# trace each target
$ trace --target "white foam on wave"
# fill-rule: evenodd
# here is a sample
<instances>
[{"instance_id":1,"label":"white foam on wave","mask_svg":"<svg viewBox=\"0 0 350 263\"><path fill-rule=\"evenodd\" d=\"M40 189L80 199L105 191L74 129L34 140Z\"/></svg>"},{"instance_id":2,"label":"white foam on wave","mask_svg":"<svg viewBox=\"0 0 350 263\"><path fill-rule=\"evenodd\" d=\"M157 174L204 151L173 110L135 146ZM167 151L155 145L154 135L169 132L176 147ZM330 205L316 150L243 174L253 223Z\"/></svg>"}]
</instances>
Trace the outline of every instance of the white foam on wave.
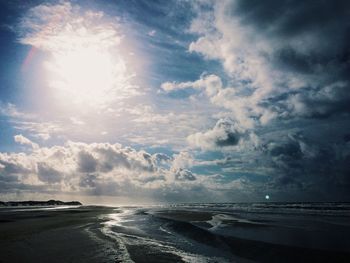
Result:
<instances>
[{"instance_id":1,"label":"white foam on wave","mask_svg":"<svg viewBox=\"0 0 350 263\"><path fill-rule=\"evenodd\" d=\"M226 214L215 214L217 215L213 215L211 220L205 221L212 226L210 229L210 230L214 230L218 228L227 226L227 223L225 222L231 222L249 224L259 224L261 223L251 221L247 219L239 218Z\"/></svg>"},{"instance_id":2,"label":"white foam on wave","mask_svg":"<svg viewBox=\"0 0 350 263\"><path fill-rule=\"evenodd\" d=\"M123 210L118 210L118 213L111 214L103 218L108 220L103 224L101 232L105 235L111 238L116 241L118 246L117 251L122 254L118 260L129 263L134 262L131 258L129 252L127 248L128 245L135 246L145 246L159 254L164 253L168 253L177 256L181 257L182 261L190 263L198 263L221 262L229 262L222 258L215 257L207 257L202 255L190 253L182 250L176 247L174 243L166 241L158 240L148 236L142 235L138 235L138 233L144 233L141 229L137 229L140 231L135 231L135 227L125 226L126 222L136 221L132 219L132 218L135 213L135 209L127 209ZM132 229L131 233L124 233L113 231L113 227L117 227ZM174 234L160 226L158 229L167 234L174 236Z\"/></svg>"},{"instance_id":3,"label":"white foam on wave","mask_svg":"<svg viewBox=\"0 0 350 263\"><path fill-rule=\"evenodd\" d=\"M160 231L164 232L170 235L175 235L173 233L165 229L161 226L160 225L159 230L162 230Z\"/></svg>"},{"instance_id":4,"label":"white foam on wave","mask_svg":"<svg viewBox=\"0 0 350 263\"><path fill-rule=\"evenodd\" d=\"M123 215L124 217L131 214L131 210L123 210L115 209L117 213L110 214L101 218L102 219L107 221L103 223L103 227L101 229L101 233L108 237L116 242L117 250L116 248L117 262L135 263L134 262L131 258L124 241L121 236L114 232L112 229L113 226L120 226L123 221Z\"/></svg>"},{"instance_id":5,"label":"white foam on wave","mask_svg":"<svg viewBox=\"0 0 350 263\"><path fill-rule=\"evenodd\" d=\"M48 211L53 210L53 211L57 210L70 209L79 208L80 206L81 205L73 206L68 206L61 205L63 206L35 206L28 208L28 206L21 206L14 208L5 207L4 211L3 212L9 212L7 211L15 212L40 211ZM0 209L0 211L1 213L2 211Z\"/></svg>"}]
</instances>

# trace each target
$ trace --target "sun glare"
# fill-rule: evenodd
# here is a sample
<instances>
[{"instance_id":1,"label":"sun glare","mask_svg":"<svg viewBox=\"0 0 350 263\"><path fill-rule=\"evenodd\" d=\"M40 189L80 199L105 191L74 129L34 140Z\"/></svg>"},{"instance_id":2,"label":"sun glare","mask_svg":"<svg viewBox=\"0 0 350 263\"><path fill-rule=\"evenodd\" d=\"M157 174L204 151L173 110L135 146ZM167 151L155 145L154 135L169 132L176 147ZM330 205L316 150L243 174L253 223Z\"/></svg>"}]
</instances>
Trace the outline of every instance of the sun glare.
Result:
<instances>
[{"instance_id":1,"label":"sun glare","mask_svg":"<svg viewBox=\"0 0 350 263\"><path fill-rule=\"evenodd\" d=\"M85 110L105 109L115 102L137 94L138 86L131 83L137 82L135 78L137 70L135 65L139 66L141 59L137 56L137 65L134 58L129 55L132 51L132 40L126 38L123 33L123 28L118 20L101 12L97 12L74 6L67 2L62 5L51 7L49 11L46 6L40 7L30 16L22 21L23 29L25 33L21 42L43 52L44 56L44 82L42 87L48 90L47 94L53 98L53 104L60 109L76 110L80 109ZM31 52L23 65L26 65L31 58ZM43 78L42 71L38 77ZM44 17L38 14L45 14Z\"/></svg>"},{"instance_id":2,"label":"sun glare","mask_svg":"<svg viewBox=\"0 0 350 263\"><path fill-rule=\"evenodd\" d=\"M111 53L107 50L103 50L99 47L89 46L85 47L73 48L69 50L53 53L52 60L47 63L50 73L50 79L51 85L61 97L67 98L67 96L77 104L96 105L104 104L113 98L117 84L121 85L125 78L126 69L125 65L121 59L116 59L117 56L113 57Z\"/></svg>"}]
</instances>

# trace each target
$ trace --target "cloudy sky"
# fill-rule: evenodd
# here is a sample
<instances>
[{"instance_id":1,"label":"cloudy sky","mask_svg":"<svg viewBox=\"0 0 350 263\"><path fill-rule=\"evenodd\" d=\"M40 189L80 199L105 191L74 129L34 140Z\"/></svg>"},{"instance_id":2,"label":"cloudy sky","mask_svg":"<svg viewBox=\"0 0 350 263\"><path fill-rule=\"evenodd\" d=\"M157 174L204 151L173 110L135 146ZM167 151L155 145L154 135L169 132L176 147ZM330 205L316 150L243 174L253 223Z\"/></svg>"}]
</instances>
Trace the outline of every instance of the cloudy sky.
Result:
<instances>
[{"instance_id":1,"label":"cloudy sky","mask_svg":"<svg viewBox=\"0 0 350 263\"><path fill-rule=\"evenodd\" d=\"M56 198L66 200L77 199L89 203L208 202L264 201L267 194L272 201L350 201L350 1L245 0L199 1L94 0L54 1L0 1L0 200Z\"/></svg>"}]
</instances>

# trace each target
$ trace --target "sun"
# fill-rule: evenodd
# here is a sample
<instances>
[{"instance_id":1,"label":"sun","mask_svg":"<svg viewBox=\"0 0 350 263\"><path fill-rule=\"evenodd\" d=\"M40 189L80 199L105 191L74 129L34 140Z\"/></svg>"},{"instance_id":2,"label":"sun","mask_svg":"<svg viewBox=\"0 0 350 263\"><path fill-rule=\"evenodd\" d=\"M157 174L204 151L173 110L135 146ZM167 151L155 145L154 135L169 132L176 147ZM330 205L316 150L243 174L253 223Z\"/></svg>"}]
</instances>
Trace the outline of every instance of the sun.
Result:
<instances>
[{"instance_id":1,"label":"sun","mask_svg":"<svg viewBox=\"0 0 350 263\"><path fill-rule=\"evenodd\" d=\"M51 60L46 64L49 71L49 77L50 85L55 91L57 95L67 99L68 98L73 102L78 105L82 104L91 106L104 104L111 100L115 95L116 86L123 84L126 71L125 63L119 58L108 50L102 50L99 46L89 45L81 47L75 47L72 44L73 48L53 53Z\"/></svg>"},{"instance_id":2,"label":"sun","mask_svg":"<svg viewBox=\"0 0 350 263\"><path fill-rule=\"evenodd\" d=\"M32 14L22 21L24 36L20 42L24 44L29 45L41 52L40 59L43 59L44 70L40 72L38 79L43 80L41 87L46 88L45 93L55 99L54 104L56 108L69 110L86 109L105 109L115 101L130 97L137 93L138 86L133 84L136 76L135 61L129 54L133 52L133 40L125 36L123 26L117 18L108 16L102 11L87 10L83 7L73 5L68 2L55 6L41 6L34 10ZM136 58L139 66L140 58ZM29 54L26 60L31 59Z\"/></svg>"},{"instance_id":3,"label":"sun","mask_svg":"<svg viewBox=\"0 0 350 263\"><path fill-rule=\"evenodd\" d=\"M65 38L64 48L51 53L51 58L45 63L48 70L48 76L50 87L54 90L57 97L63 100L67 100L79 106L101 106L111 101L116 95L118 87L124 86L127 77L126 66L122 58L117 54L109 49L100 45L94 41L90 41L86 36L79 39L79 45L76 44L77 39Z\"/></svg>"},{"instance_id":4,"label":"sun","mask_svg":"<svg viewBox=\"0 0 350 263\"><path fill-rule=\"evenodd\" d=\"M87 107L106 105L122 93L121 88L126 87L131 74L128 74L125 58L121 44L123 37L119 24L101 12L94 12L77 8L68 3L56 8L49 14L45 8L45 16L38 19L30 18L24 23L31 27L23 42L45 52L46 56L44 63L46 72L45 75L48 83L48 87L52 89L54 96L66 105L68 104Z\"/></svg>"}]
</instances>

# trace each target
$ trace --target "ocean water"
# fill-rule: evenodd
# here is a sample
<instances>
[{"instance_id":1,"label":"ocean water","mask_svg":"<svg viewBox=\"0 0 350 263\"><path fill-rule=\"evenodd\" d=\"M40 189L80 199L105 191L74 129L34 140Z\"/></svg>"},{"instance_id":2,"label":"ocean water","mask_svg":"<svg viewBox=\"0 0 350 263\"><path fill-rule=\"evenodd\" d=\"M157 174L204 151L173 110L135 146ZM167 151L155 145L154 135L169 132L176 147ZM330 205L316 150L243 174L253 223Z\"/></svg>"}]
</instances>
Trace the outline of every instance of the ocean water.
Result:
<instances>
[{"instance_id":1,"label":"ocean water","mask_svg":"<svg viewBox=\"0 0 350 263\"><path fill-rule=\"evenodd\" d=\"M116 207L112 213L101 216L104 221L99 230L105 237L115 244L117 257L115 262L350 262L350 203L223 203L212 204L179 204L173 205Z\"/></svg>"}]
</instances>

